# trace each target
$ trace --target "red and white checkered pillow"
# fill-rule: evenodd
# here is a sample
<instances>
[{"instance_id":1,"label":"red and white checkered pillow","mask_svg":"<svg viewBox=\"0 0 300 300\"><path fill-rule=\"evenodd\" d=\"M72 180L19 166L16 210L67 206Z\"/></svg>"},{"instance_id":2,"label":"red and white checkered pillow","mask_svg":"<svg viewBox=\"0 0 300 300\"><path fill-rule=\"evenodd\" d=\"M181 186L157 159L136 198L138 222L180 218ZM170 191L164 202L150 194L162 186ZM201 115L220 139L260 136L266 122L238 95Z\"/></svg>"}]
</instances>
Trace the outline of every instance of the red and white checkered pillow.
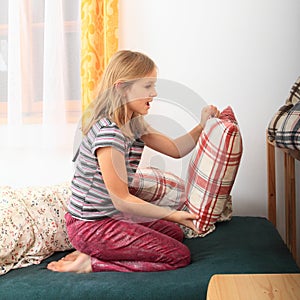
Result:
<instances>
[{"instance_id":1,"label":"red and white checkered pillow","mask_svg":"<svg viewBox=\"0 0 300 300\"><path fill-rule=\"evenodd\" d=\"M169 172L166 172L156 168L152 167L148 167L146 168L138 168L134 176L132 181L129 185L129 189L130 193L144 200L153 204L170 208L170 210L166 210L166 214L171 213L172 210L180 210L185 204L186 199L185 186L185 181L181 178ZM152 221L151 219L145 217L129 215L128 217L131 221L139 223Z\"/></svg>"},{"instance_id":2,"label":"red and white checkered pillow","mask_svg":"<svg viewBox=\"0 0 300 300\"><path fill-rule=\"evenodd\" d=\"M146 168L138 168L131 183L130 182L129 189L130 193L146 201L154 204L171 208L176 210L180 209L184 206L186 199L185 187L185 183L183 179L179 177L172 173L163 171L159 169L152 167L148 167Z\"/></svg>"},{"instance_id":3,"label":"red and white checkered pillow","mask_svg":"<svg viewBox=\"0 0 300 300\"><path fill-rule=\"evenodd\" d=\"M200 216L195 224L200 232L200 236L203 236L214 230L216 221L218 221L222 213L226 207L226 203L231 200L230 193L236 177L242 153L242 140L239 128L235 117L230 106L221 112L220 118L213 118L208 120L198 142L191 158L188 170L186 186L187 200L186 206L189 211ZM195 234L188 234L187 237L195 237Z\"/></svg>"}]
</instances>

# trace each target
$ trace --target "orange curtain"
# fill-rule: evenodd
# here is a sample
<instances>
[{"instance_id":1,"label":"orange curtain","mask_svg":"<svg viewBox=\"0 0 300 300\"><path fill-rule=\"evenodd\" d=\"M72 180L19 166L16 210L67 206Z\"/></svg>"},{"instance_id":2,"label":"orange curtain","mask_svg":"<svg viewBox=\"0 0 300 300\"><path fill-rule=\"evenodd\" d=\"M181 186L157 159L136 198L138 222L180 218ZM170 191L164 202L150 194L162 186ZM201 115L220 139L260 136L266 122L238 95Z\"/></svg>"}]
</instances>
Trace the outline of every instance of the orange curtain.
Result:
<instances>
[{"instance_id":1,"label":"orange curtain","mask_svg":"<svg viewBox=\"0 0 300 300\"><path fill-rule=\"evenodd\" d=\"M98 84L100 79L109 59L118 49L118 0L82 0L81 3L81 80L82 112L86 109L92 100L96 97Z\"/></svg>"}]
</instances>

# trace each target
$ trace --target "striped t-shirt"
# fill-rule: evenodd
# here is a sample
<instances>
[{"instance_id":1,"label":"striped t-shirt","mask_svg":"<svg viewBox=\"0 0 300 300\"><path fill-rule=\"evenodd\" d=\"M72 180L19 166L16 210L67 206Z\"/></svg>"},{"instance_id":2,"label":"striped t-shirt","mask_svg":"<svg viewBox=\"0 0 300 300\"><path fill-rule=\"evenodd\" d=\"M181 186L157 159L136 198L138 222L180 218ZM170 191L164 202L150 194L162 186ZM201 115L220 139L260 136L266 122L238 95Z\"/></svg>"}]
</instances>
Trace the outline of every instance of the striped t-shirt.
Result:
<instances>
[{"instance_id":1,"label":"striped t-shirt","mask_svg":"<svg viewBox=\"0 0 300 300\"><path fill-rule=\"evenodd\" d=\"M99 166L96 154L96 150L101 147L112 147L124 154L128 176L128 183L131 182L134 175L139 164L144 146L143 141L139 139L131 140L123 135L123 134L116 124L112 122L107 118L103 118L92 126L89 132L82 140L79 150L79 154L76 163L75 173L72 181L71 188L72 194L68 206L68 210L73 217L84 220L96 220L106 216L111 216L117 212L113 205L103 180L101 173L101 166Z\"/></svg>"}]
</instances>

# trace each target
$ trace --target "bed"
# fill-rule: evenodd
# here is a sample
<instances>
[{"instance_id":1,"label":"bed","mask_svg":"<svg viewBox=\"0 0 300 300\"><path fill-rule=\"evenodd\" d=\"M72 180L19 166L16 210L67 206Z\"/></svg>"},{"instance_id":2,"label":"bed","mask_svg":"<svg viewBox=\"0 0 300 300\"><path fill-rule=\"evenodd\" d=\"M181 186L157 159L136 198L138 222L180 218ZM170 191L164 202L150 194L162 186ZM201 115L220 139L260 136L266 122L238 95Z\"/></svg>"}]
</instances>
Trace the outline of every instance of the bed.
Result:
<instances>
[{"instance_id":1,"label":"bed","mask_svg":"<svg viewBox=\"0 0 300 300\"><path fill-rule=\"evenodd\" d=\"M49 261L62 257L66 252L56 253L38 265L10 271L0 278L1 299L119 299L206 299L207 288L210 278L215 274L268 273L300 273L300 269L297 266L289 250L281 238L273 224L265 218L255 217L242 217L234 216L231 221L218 224L215 231L204 238L188 239L184 240L192 252L192 263L187 267L173 271L146 273L125 273L109 272L84 274L54 273L45 268Z\"/></svg>"},{"instance_id":2,"label":"bed","mask_svg":"<svg viewBox=\"0 0 300 300\"><path fill-rule=\"evenodd\" d=\"M157 272L139 272L131 273L109 272L82 274L50 272L46 267L50 261L59 259L72 250L57 251L49 257L36 264L22 268L12 269L0 277L0 283L1 299L111 299L200 299L206 299L208 284L214 274L247 274L300 273L300 270L296 263L296 226L294 205L295 205L293 162L289 155L286 159L286 206L287 242L283 240L276 228L276 202L276 198L275 171L275 146L267 137L268 161L269 210L268 218L248 216L234 216L226 220L219 219L214 224L214 229L203 237L186 238L184 242L191 251L192 263L186 267L171 271ZM59 216L59 212L55 207L55 214ZM43 238L47 238L46 234Z\"/></svg>"}]
</instances>

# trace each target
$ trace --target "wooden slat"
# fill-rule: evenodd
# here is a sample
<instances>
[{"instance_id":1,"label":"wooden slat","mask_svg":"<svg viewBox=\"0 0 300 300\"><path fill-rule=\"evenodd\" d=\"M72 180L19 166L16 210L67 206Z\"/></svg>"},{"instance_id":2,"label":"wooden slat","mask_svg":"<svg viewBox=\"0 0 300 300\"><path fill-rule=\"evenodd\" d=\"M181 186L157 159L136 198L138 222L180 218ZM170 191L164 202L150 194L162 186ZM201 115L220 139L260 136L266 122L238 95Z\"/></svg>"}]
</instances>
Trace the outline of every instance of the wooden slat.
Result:
<instances>
[{"instance_id":1,"label":"wooden slat","mask_svg":"<svg viewBox=\"0 0 300 300\"><path fill-rule=\"evenodd\" d=\"M292 254L295 260L296 258L296 203L295 180L295 160L289 153L285 152L284 154L285 186L285 210L286 218L285 216L286 222L286 243Z\"/></svg>"},{"instance_id":2,"label":"wooden slat","mask_svg":"<svg viewBox=\"0 0 300 300\"><path fill-rule=\"evenodd\" d=\"M276 179L275 158L275 148L273 144L269 142L267 137L267 162L268 182L268 219L272 222L275 227L276 225Z\"/></svg>"}]
</instances>

